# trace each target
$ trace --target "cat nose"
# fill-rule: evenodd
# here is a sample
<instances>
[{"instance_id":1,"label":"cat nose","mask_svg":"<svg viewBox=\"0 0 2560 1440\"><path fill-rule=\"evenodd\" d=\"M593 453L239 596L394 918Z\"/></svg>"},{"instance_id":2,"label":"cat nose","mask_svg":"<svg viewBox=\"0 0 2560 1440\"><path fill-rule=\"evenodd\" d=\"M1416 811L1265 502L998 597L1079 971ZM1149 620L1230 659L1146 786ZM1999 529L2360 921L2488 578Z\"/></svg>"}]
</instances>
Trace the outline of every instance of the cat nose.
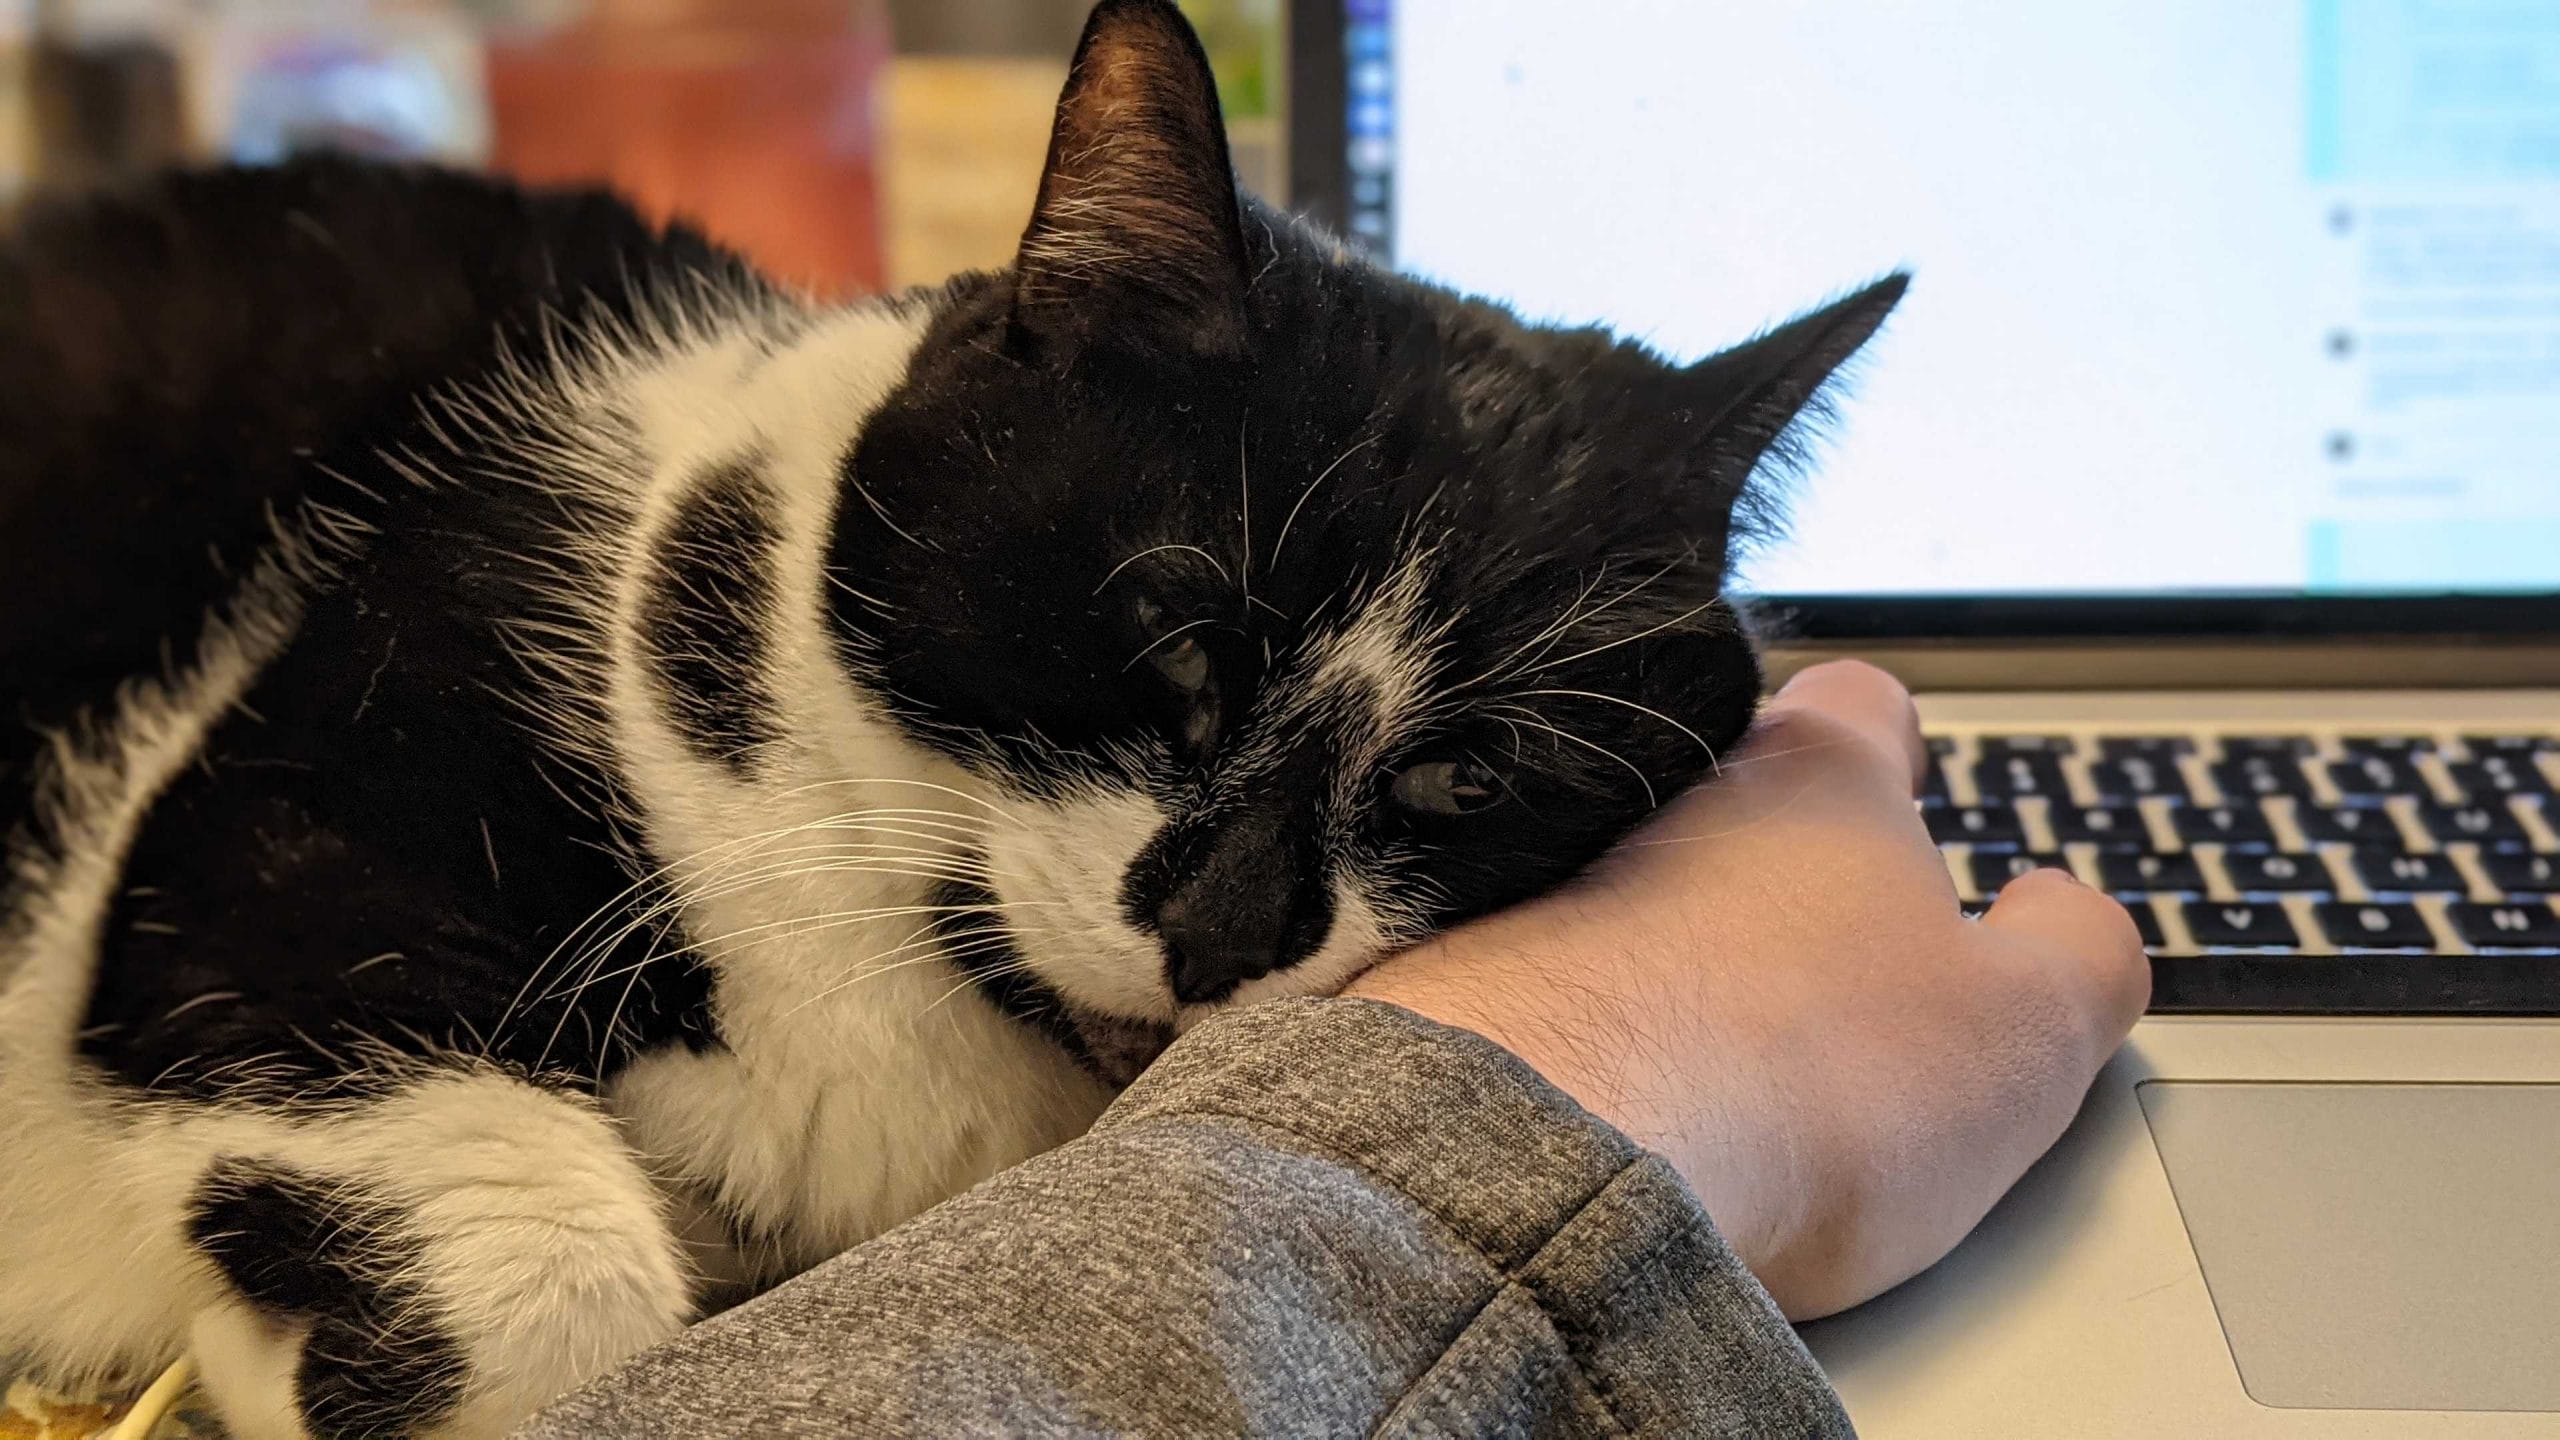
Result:
<instances>
[{"instance_id":1,"label":"cat nose","mask_svg":"<svg viewBox=\"0 0 2560 1440\"><path fill-rule=\"evenodd\" d=\"M1242 984L1287 969L1318 949L1332 925L1332 908L1316 859L1300 841L1313 822L1277 797L1266 796L1226 811L1209 824L1167 830L1132 869L1126 902L1131 918L1154 930L1162 949L1167 982L1181 1004L1210 1004L1229 998Z\"/></svg>"},{"instance_id":2,"label":"cat nose","mask_svg":"<svg viewBox=\"0 0 2560 1440\"><path fill-rule=\"evenodd\" d=\"M1165 953L1169 981L1177 999L1186 1004L1205 1004L1224 999L1246 981L1263 977L1278 968L1287 921L1285 891L1278 906L1227 903L1242 897L1210 895L1196 883L1178 891L1158 909L1154 923Z\"/></svg>"}]
</instances>

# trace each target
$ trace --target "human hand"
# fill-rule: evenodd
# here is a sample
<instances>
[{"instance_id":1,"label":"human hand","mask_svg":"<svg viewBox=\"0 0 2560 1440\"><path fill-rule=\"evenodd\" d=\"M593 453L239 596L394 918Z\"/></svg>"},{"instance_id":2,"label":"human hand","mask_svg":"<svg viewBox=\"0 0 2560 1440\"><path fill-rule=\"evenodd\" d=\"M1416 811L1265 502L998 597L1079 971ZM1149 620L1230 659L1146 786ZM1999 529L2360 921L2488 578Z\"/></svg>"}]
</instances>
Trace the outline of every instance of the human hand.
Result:
<instances>
[{"instance_id":1,"label":"human hand","mask_svg":"<svg viewBox=\"0 0 2560 1440\"><path fill-rule=\"evenodd\" d=\"M2013 880L1980 922L1959 915L1951 881L1911 802L1926 755L1908 692L1879 669L1847 662L1811 668L1770 701L1750 739L1717 780L1676 801L1584 878L1544 898L1464 926L1376 968L1348 990L1490 1037L1684 1173L1729 1242L1791 1318L1808 1319L1851 1307L1917 1273L1950 1251L2069 1123L2089 1083L2147 1004L2149 972L2134 925L2119 905L2057 870Z\"/></svg>"}]
</instances>

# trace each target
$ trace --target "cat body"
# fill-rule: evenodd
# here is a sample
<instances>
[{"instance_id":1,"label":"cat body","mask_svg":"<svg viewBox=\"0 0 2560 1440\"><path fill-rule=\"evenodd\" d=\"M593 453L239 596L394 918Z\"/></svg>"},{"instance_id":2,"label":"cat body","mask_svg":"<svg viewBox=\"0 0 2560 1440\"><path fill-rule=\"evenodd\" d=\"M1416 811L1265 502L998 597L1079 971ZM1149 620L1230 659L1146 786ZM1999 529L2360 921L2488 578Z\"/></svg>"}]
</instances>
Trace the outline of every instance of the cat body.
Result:
<instances>
[{"instance_id":1,"label":"cat body","mask_svg":"<svg viewBox=\"0 0 2560 1440\"><path fill-rule=\"evenodd\" d=\"M852 307L813 307L684 230L656 231L608 199L333 162L187 176L29 220L0 267L0 684L24 724L0 741L0 790L14 828L0 938L0 1343L69 1378L141 1375L188 1351L240 1434L494 1433L717 1304L803 1269L1080 1130L1154 1047L1215 1007L1336 989L1389 948L1563 880L1740 736L1759 676L1721 585L1730 548L1755 522L1745 482L1899 294L1894 281L1692 367L1587 332L1550 332L1374 269L1235 192L1198 48L1168 5L1108 0L1086 32L1019 265Z\"/></svg>"},{"instance_id":2,"label":"cat body","mask_svg":"<svg viewBox=\"0 0 2560 1440\"><path fill-rule=\"evenodd\" d=\"M793 640L829 645L814 608L839 459L920 341L922 305L880 304L820 317L712 270L609 321L547 321L559 351L508 358L416 415L380 455L367 450L276 508L278 523L174 674L144 674L54 753L39 801L46 839L14 889L8 987L0 993L0 1226L0 1337L62 1370L153 1367L193 1341L206 1357L281 1343L198 1250L197 1233L236 1221L280 1253L230 1262L271 1271L327 1266L292 1252L318 1225L268 1213L370 1206L414 1217L403 1288L488 1341L482 1356L416 1354L414 1369L466 1367L508 1413L674 1326L707 1280L762 1281L804 1266L1081 1129L1107 1091L1051 1038L1008 1017L947 966L884 966L853 984L845 959L915 949L962 839L938 814L992 803L966 772L899 738L825 653L788 654ZM769 745L747 772L713 757L667 718L653 646L725 643L733 620L771 649L758 668L786 729L825 746ZM759 453L756 552L718 560L769 577L770 595L678 597L651 584L672 550L713 542L725 463ZM265 193L219 201L325 216L306 192L392 183L326 166L230 181ZM461 1237L521 1225L520 1288L439 1284L437 1272L504 1274ZM543 1336L577 1336L576 1299L630 1317L583 1355L546 1356ZM542 1163L495 1188L481 1144ZM692 883L651 884L644 856L675 863ZM502 1391L508 1367L538 1374L521 1397Z\"/></svg>"}]
</instances>

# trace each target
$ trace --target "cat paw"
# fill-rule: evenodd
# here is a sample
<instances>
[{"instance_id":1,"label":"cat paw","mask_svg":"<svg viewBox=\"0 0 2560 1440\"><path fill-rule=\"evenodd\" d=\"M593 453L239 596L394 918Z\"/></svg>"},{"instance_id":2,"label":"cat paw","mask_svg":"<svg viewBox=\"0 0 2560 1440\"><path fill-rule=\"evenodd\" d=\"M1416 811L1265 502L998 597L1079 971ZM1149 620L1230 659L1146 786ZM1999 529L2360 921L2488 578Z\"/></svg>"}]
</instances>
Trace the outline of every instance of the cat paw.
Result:
<instances>
[{"instance_id":1,"label":"cat paw","mask_svg":"<svg viewBox=\"0 0 2560 1440\"><path fill-rule=\"evenodd\" d=\"M196 1317L194 1342L206 1391L228 1425L246 1437L493 1436L680 1327L692 1311L691 1285L656 1193L602 1118L582 1103L491 1074L434 1079L388 1101L356 1132L295 1158L219 1158L194 1188L187 1234L237 1297Z\"/></svg>"}]
</instances>

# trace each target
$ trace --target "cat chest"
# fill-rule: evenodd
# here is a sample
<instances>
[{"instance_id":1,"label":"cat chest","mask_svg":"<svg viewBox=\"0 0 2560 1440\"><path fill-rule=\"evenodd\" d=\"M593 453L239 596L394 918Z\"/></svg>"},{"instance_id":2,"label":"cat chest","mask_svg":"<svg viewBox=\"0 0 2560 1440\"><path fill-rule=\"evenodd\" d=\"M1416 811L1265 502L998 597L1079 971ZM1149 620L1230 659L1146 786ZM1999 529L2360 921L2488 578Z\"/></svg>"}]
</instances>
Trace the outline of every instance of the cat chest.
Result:
<instances>
[{"instance_id":1,"label":"cat chest","mask_svg":"<svg viewBox=\"0 0 2560 1440\"><path fill-rule=\"evenodd\" d=\"M1084 1131L1111 1093L1047 1039L998 1013L948 964L928 962L876 974L813 1000L732 960L724 962L714 998L722 1044L703 1050L665 1049L637 1060L610 1083L603 1098L679 1209L709 1216L750 1262L751 1280L774 1280L868 1239L954 1194Z\"/></svg>"}]
</instances>

